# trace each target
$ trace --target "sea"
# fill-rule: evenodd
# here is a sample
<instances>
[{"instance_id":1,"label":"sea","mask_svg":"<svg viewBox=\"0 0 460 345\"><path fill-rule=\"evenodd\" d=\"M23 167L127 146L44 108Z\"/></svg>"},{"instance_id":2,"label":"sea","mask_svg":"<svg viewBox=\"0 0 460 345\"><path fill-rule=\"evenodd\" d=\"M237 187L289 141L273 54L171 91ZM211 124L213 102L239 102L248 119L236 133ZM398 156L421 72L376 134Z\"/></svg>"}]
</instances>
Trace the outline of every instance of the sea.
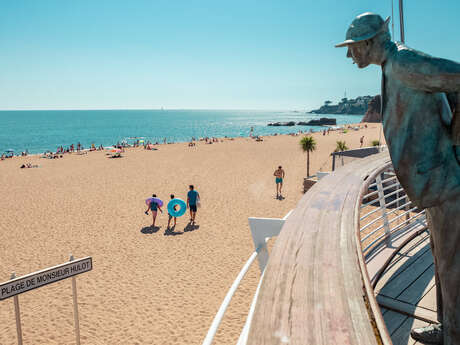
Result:
<instances>
[{"instance_id":1,"label":"sea","mask_svg":"<svg viewBox=\"0 0 460 345\"><path fill-rule=\"evenodd\" d=\"M14 150L16 154L26 150L32 154L42 153L49 150L54 152L61 145L65 148L80 142L86 149L93 143L97 146L101 145L105 147L113 145L129 138L142 138L146 141L163 143L165 137L168 142L183 142L190 141L192 137L198 138L209 137L248 137L252 126L254 135L266 135L295 133L299 131L320 131L323 127L311 126L274 127L267 125L272 122L305 121L322 117L337 118L337 125L356 123L361 121L363 115L338 115L312 114L296 111L242 110L162 110L56 110L0 111L0 154L7 150Z\"/></svg>"}]
</instances>

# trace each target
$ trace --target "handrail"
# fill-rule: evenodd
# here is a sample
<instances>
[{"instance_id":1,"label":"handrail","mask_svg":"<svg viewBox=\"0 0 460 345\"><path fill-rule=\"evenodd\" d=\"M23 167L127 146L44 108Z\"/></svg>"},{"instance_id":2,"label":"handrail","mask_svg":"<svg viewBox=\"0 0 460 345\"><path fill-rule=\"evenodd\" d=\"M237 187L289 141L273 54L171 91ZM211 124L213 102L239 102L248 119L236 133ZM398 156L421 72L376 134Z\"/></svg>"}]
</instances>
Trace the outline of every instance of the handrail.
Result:
<instances>
[{"instance_id":1,"label":"handrail","mask_svg":"<svg viewBox=\"0 0 460 345\"><path fill-rule=\"evenodd\" d=\"M399 181L397 181L397 182L391 185L389 185L383 188L382 190L386 190L394 187L399 185ZM363 198L367 198L376 194L379 191L375 191L365 195ZM388 180L383 180L382 183L386 183L387 181ZM396 177L393 177L389 179L396 179ZM373 187L377 186L375 185L377 184L372 184ZM370 186L369 187L370 189Z\"/></svg>"},{"instance_id":2,"label":"handrail","mask_svg":"<svg viewBox=\"0 0 460 345\"><path fill-rule=\"evenodd\" d=\"M249 258L246 263L241 270L226 295L217 313L214 318L210 328L202 344L205 345L211 345L213 341L215 335L225 313L231 300L241 281L244 277L252 264L255 260L259 252L255 250Z\"/></svg>"},{"instance_id":3,"label":"handrail","mask_svg":"<svg viewBox=\"0 0 460 345\"><path fill-rule=\"evenodd\" d=\"M284 343L324 345L328 344L375 345L380 344L391 345L392 343L376 301L367 274L365 263L362 256L358 225L362 196L367 193L362 187L373 181L369 177L382 168L392 166L388 154L384 153L368 157L348 164L319 181L306 193L284 225L271 252L265 271L249 332L248 345L271 345Z\"/></svg>"},{"instance_id":4,"label":"handrail","mask_svg":"<svg viewBox=\"0 0 460 345\"><path fill-rule=\"evenodd\" d=\"M216 333L230 302L246 273L257 257L260 259L261 254L266 256L265 259L268 259L268 253L266 244L271 237L278 235L282 225L287 218L289 217L293 210L291 210L282 219L272 218L249 218L249 221L256 249L249 258L239 273L226 295L214 319L202 344L205 345L211 345ZM260 280L250 308L247 320L238 343L245 343L252 315L254 311L255 305L264 273L262 266L261 268L262 272ZM266 226L263 229L253 228L254 224L261 224L257 222L260 221Z\"/></svg>"},{"instance_id":5,"label":"handrail","mask_svg":"<svg viewBox=\"0 0 460 345\"><path fill-rule=\"evenodd\" d=\"M263 272L256 290L256 292L251 303L250 309L244 326L243 330L240 335L237 345L246 345L247 340L249 333L250 324L251 324L258 296L260 291L260 287L263 281L264 276L264 272Z\"/></svg>"},{"instance_id":6,"label":"handrail","mask_svg":"<svg viewBox=\"0 0 460 345\"><path fill-rule=\"evenodd\" d=\"M381 202L378 208L382 213L384 218L393 213L397 215L391 219L382 219L383 224L372 230L362 237L363 231L372 221L363 226L359 223L370 214L360 217L357 213L357 221L356 238L358 245L362 248L358 253L359 261L363 275L363 280L368 296L373 296L369 300L369 304L374 316L379 331L386 328L379 306L374 295L374 290L376 279L372 285L368 272L366 258L381 246L388 246L391 242L392 238L398 234L411 231L416 234L420 232L419 221L418 217L424 215L425 211L423 210L410 217L411 212L417 211L417 207L412 207L410 200L403 190L404 196L398 197L394 200L387 202L389 197L401 191L399 181L397 186L391 185L396 191L385 194L385 190L390 189L384 187L384 183L391 179L386 179L378 183L373 183L387 173L391 168L391 174L394 174L392 164L386 164L375 170L368 178L361 188L360 197L361 202L366 198L366 194L369 190L369 186L374 185L381 191L379 199L373 200L373 203ZM365 240L382 228L386 228L384 232L369 244L363 248ZM387 213L387 207L402 199L406 199L408 201ZM406 215L407 216L403 223L396 225L390 229L390 224ZM374 278L379 276L384 271L381 267ZM396 213L402 209L406 209L404 212ZM426 221L425 226L421 229L426 229ZM390 257L395 254L389 254L389 259ZM403 243L407 243L407 238ZM388 264L388 258L385 264ZM357 208L362 210L362 207ZM391 338L389 342L391 345Z\"/></svg>"},{"instance_id":7,"label":"handrail","mask_svg":"<svg viewBox=\"0 0 460 345\"><path fill-rule=\"evenodd\" d=\"M376 244L388 239L388 236L393 236L394 234L400 232L395 230L401 230L403 224L401 224L391 229L389 234L384 234L381 236L375 239L364 248L362 249L363 253L366 253L365 257L367 257L373 252L367 252L371 249L375 250ZM421 211L408 219L408 221L415 219L422 215L425 215L425 211ZM408 230L412 230L409 227Z\"/></svg>"},{"instance_id":8,"label":"handrail","mask_svg":"<svg viewBox=\"0 0 460 345\"><path fill-rule=\"evenodd\" d=\"M365 259L364 252L362 249L360 222L359 218L360 214L359 210L361 209L360 204L364 198L365 194L369 190L369 186L376 180L377 176L381 175L385 170L392 169L392 165L391 161L389 161L376 167L367 177L365 182L361 186L356 206L355 223L355 239L357 247L358 261L360 267L364 289L367 297L368 307L372 316L373 316L374 323L379 333L381 342L385 345L393 345L392 341L384 320L381 311L374 294L374 290L371 283L367 269L367 265ZM383 186L383 181L381 181L381 185Z\"/></svg>"},{"instance_id":9,"label":"handrail","mask_svg":"<svg viewBox=\"0 0 460 345\"><path fill-rule=\"evenodd\" d=\"M363 247L362 252L366 253L366 257L376 250L377 247L387 244L393 236L402 232L414 230L413 222L417 217L426 215L424 209L412 216L411 214L417 211L417 207L413 205L395 176L384 179L377 183L377 177L393 174L393 166L386 166L376 170L372 176L368 178L363 187L362 201L368 199L369 195L379 194L379 197L370 201L365 203L361 202L360 209L370 206L374 207L374 209L359 217L360 229L360 240ZM363 220L375 213L380 211L382 215L364 223ZM404 224L397 224L392 227L390 224L400 219L405 216ZM390 185L384 185L395 178L397 182ZM371 243L365 243L367 239L371 239ZM367 193L372 187L373 193ZM402 205L398 205L401 200L404 200ZM390 219L390 215L396 215ZM372 206L376 204L381 204L378 206ZM399 197L399 193L404 194ZM373 190L377 187L377 191ZM393 195L397 195L396 199ZM368 252L371 248L372 252ZM368 229L371 231L364 231Z\"/></svg>"},{"instance_id":10,"label":"handrail","mask_svg":"<svg viewBox=\"0 0 460 345\"><path fill-rule=\"evenodd\" d=\"M236 345L271 345L283 343L323 345L327 344L372 345L393 345L376 299L367 268L368 255L382 246L391 244L392 239L398 239L408 231L419 230L423 224L424 210L417 213L417 207L411 206L410 201L393 172L391 162L386 152L347 165L336 172L325 177L306 193L290 217L286 221L270 255L269 264L261 266L262 274L243 329ZM210 345L230 301L242 279L259 254L265 251L262 233L258 234L259 239L255 240L254 228L250 228L257 248L248 260L232 285L214 319L203 345ZM370 185L378 188L370 194L379 196L365 205L376 208L362 217L364 198L368 197ZM373 219L360 229L360 221L378 211L383 213L378 219L382 225ZM267 220L260 219L259 225ZM396 207L387 208L397 203ZM370 238L373 233L378 236ZM382 234L376 232L382 229Z\"/></svg>"}]
</instances>

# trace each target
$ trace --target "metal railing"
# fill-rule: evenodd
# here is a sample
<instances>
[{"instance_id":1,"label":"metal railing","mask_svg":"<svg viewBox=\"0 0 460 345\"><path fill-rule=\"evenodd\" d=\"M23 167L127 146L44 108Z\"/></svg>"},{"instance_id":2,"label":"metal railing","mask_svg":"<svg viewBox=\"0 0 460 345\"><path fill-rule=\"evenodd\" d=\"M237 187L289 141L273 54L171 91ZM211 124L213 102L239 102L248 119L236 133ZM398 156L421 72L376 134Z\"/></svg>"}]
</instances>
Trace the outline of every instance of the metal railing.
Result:
<instances>
[{"instance_id":1,"label":"metal railing","mask_svg":"<svg viewBox=\"0 0 460 345\"><path fill-rule=\"evenodd\" d=\"M387 334L384 321L375 297L366 265L383 250L390 248L394 251L399 243L413 233L426 226L426 218L425 211L419 209L412 203L395 175L391 162L379 158L378 164L373 170L369 170L369 176L361 175L364 180L360 187L360 192L354 202L355 217L355 222L352 226L356 242L360 244L361 248L358 247L360 267L370 311L373 315L382 338L386 337L383 343L391 345L391 340ZM258 259L259 266L262 274L257 289L253 298L245 324L236 345L245 345L248 339L248 335L260 287L263 281L268 260L268 250L266 245L267 239L278 235L289 213L282 219L250 218L249 222L255 249L236 278L226 295L203 342L203 345L211 345L231 300L245 275L253 263Z\"/></svg>"},{"instance_id":2,"label":"metal railing","mask_svg":"<svg viewBox=\"0 0 460 345\"><path fill-rule=\"evenodd\" d=\"M420 210L412 203L399 182L391 164L388 164L367 179L367 193L363 195L360 211L359 226L361 246L366 263L370 260L384 248L392 246L392 241L411 231L415 230L421 225L426 225L426 219L425 210Z\"/></svg>"},{"instance_id":3,"label":"metal railing","mask_svg":"<svg viewBox=\"0 0 460 345\"><path fill-rule=\"evenodd\" d=\"M285 221L292 212L292 209L283 219L271 218L249 218L249 223L254 244L256 249L251 255L237 276L226 295L218 311L215 316L202 345L211 345L224 316L227 310L233 296L240 285L244 277L254 262L257 257L258 259L261 272L261 277L250 308L244 327L237 344L242 345L246 344L249 328L258 294L263 279L263 275L268 259L268 250L266 244L270 238L278 235Z\"/></svg>"},{"instance_id":4,"label":"metal railing","mask_svg":"<svg viewBox=\"0 0 460 345\"><path fill-rule=\"evenodd\" d=\"M219 309L203 342L203 345L208 345L212 344L213 340L224 315L233 296L240 284L245 275L255 260L257 256L259 251L257 249L250 257L239 273L228 292L223 301Z\"/></svg>"}]
</instances>

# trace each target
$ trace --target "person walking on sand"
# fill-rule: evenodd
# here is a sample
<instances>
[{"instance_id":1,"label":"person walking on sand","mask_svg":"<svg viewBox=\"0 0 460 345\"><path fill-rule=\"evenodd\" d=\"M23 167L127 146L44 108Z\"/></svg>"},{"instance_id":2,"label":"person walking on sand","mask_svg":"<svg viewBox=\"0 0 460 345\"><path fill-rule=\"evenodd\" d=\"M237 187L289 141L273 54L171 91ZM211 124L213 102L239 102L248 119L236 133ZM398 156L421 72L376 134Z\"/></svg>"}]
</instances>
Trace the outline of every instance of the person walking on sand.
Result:
<instances>
[{"instance_id":1,"label":"person walking on sand","mask_svg":"<svg viewBox=\"0 0 460 345\"><path fill-rule=\"evenodd\" d=\"M173 217L174 219L174 223L173 227L177 226L176 225L176 221L177 217L172 216L169 212L168 210L168 223L167 227L169 230L170 226L170 223ZM172 200L175 198L174 194L171 194L170 197L171 201ZM174 208L175 212L177 210L177 206L179 205L175 205Z\"/></svg>"},{"instance_id":2,"label":"person walking on sand","mask_svg":"<svg viewBox=\"0 0 460 345\"><path fill-rule=\"evenodd\" d=\"M364 136L360 137L360 149L363 145L364 141Z\"/></svg>"},{"instance_id":3,"label":"person walking on sand","mask_svg":"<svg viewBox=\"0 0 460 345\"><path fill-rule=\"evenodd\" d=\"M276 169L273 175L277 178L275 180L276 186L277 198L279 198L282 196L282 192L283 180L285 176L285 173L281 166L279 166L277 170Z\"/></svg>"},{"instance_id":4,"label":"person walking on sand","mask_svg":"<svg viewBox=\"0 0 460 345\"><path fill-rule=\"evenodd\" d=\"M160 210L161 214L163 212L161 209L161 208L156 202L152 200L149 204L145 213L146 214L148 215L148 211L151 210L152 215L153 219L152 228L155 226L155 222L157 214L157 210ZM152 194L152 197L155 198L157 197L156 194Z\"/></svg>"},{"instance_id":5,"label":"person walking on sand","mask_svg":"<svg viewBox=\"0 0 460 345\"><path fill-rule=\"evenodd\" d=\"M190 210L190 222L194 224L195 220L197 209L197 204L200 199L200 197L199 193L195 190L193 185L189 185L189 191L187 195L187 206Z\"/></svg>"}]
</instances>

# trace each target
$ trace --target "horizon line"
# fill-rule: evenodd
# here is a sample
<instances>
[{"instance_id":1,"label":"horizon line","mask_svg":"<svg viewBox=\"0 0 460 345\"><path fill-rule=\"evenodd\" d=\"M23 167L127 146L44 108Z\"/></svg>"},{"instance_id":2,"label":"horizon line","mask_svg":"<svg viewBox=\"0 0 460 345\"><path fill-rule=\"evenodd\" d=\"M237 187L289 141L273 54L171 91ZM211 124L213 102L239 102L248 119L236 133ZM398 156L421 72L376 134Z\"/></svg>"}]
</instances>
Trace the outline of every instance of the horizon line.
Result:
<instances>
[{"instance_id":1,"label":"horizon line","mask_svg":"<svg viewBox=\"0 0 460 345\"><path fill-rule=\"evenodd\" d=\"M12 109L6 108L0 109L0 111L87 111L110 110L157 110L161 111L174 110L233 110L256 111L281 111L307 111L306 108L301 109L299 108L167 108L164 107L160 108L32 108L16 108Z\"/></svg>"}]
</instances>

